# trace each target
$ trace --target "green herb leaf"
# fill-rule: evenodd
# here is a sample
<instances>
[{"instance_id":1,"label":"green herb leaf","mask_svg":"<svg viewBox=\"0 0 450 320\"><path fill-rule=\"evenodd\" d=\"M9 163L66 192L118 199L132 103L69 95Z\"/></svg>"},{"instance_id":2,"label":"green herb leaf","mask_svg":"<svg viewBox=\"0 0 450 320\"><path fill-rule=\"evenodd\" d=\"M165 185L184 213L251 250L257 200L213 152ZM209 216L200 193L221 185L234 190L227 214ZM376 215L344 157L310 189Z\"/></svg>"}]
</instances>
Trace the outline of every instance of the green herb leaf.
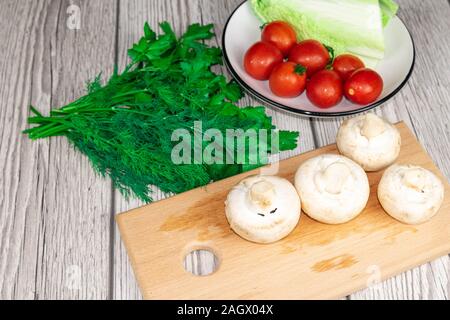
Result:
<instances>
[{"instance_id":1,"label":"green herb leaf","mask_svg":"<svg viewBox=\"0 0 450 320\"><path fill-rule=\"evenodd\" d=\"M208 40L214 37L215 35L213 31L214 26L215 25L211 24L203 26L197 23L192 25L188 27L187 32L183 35L181 39L183 43L188 45L193 42L201 40Z\"/></svg>"},{"instance_id":2,"label":"green herb leaf","mask_svg":"<svg viewBox=\"0 0 450 320\"><path fill-rule=\"evenodd\" d=\"M157 35L151 28L148 23L147 21L144 26L144 30L145 38L148 42L152 42L156 40L157 36Z\"/></svg>"},{"instance_id":3,"label":"green herb leaf","mask_svg":"<svg viewBox=\"0 0 450 320\"><path fill-rule=\"evenodd\" d=\"M236 104L243 96L242 90L234 81L228 82L224 76L213 72L212 67L221 63L221 49L209 46L203 42L214 37L213 26L192 25L179 40L167 22L160 24L164 34L157 36L147 23L144 27L144 36L128 51L131 62L120 74L116 68L106 84L102 85L100 75L87 84L87 95L61 108L52 110L49 116L44 116L32 106L29 123L36 126L23 132L33 140L64 135L77 149L88 157L93 167L101 176L111 178L115 187L127 197L134 196L146 202L153 201L150 186L156 186L165 193L179 193L264 165L260 158L257 164L205 164L174 164L171 157L177 142L172 140L173 131L181 129L193 136L198 133L194 123L201 121L204 132L210 129L217 129L225 136L227 129L256 130L274 130L271 118L266 116L264 107L239 108ZM280 131L280 151L294 149L297 144L298 133ZM246 143L244 158L248 160L256 156ZM225 154L237 156L238 150L230 148ZM196 150L196 146L191 143L190 154ZM267 150L271 150L270 138L266 143ZM212 156L206 155L204 160L213 160Z\"/></svg>"}]
</instances>

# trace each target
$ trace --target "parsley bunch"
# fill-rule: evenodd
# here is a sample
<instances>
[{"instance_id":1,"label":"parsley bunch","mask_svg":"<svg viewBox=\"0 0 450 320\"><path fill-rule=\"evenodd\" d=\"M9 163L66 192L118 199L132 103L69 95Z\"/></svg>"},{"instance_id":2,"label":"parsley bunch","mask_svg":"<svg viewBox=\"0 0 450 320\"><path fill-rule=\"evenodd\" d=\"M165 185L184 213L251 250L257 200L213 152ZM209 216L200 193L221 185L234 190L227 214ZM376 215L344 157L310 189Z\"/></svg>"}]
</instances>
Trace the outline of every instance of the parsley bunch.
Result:
<instances>
[{"instance_id":1,"label":"parsley bunch","mask_svg":"<svg viewBox=\"0 0 450 320\"><path fill-rule=\"evenodd\" d=\"M36 126L23 132L34 140L64 135L75 147L89 158L95 170L104 177L109 176L115 187L127 197L134 196L146 202L152 202L151 186L156 186L166 193L180 193L254 168L254 166L217 164L191 164L175 165L170 158L175 143L170 140L174 130L185 129L193 134L195 121L202 121L203 129L215 128L224 132L228 129L274 129L271 119L265 115L264 107L239 108L234 104L244 96L239 86L233 82L228 82L224 76L213 72L210 67L222 63L222 54L219 48L209 46L203 42L213 37L213 25L192 24L185 34L178 39L167 21L160 24L163 33L159 36L146 24L144 30L145 36L129 50L130 63L121 74L116 69L107 83L102 85L100 76L88 84L88 93L79 99L59 109L53 109L47 117L33 107L29 123ZM298 133L283 131L279 132L281 151L294 149L297 144Z\"/></svg>"}]
</instances>

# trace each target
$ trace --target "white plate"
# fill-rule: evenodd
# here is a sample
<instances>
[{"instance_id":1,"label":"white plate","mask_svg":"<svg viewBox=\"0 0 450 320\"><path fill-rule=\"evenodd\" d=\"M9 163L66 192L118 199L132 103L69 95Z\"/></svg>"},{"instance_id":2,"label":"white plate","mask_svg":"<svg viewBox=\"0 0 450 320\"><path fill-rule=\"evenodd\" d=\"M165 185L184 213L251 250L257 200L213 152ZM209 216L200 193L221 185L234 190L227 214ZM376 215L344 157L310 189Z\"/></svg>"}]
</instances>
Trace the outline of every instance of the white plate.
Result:
<instances>
[{"instance_id":1,"label":"white plate","mask_svg":"<svg viewBox=\"0 0 450 320\"><path fill-rule=\"evenodd\" d=\"M412 37L403 22L396 16L385 29L386 54L384 58L375 69L384 78L384 90L377 102L367 106L362 106L354 104L345 99L338 106L328 109L321 109L310 103L305 94L295 99L280 98L272 94L267 81L258 81L250 77L245 71L243 65L243 57L250 46L260 40L261 34L260 27L262 23L253 12L249 1L245 1L231 15L225 27L223 37L223 48L225 64L237 82L255 97L274 107L299 114L312 117L337 117L355 114L367 111L384 103L396 95L407 82L413 71L415 60L415 49Z\"/></svg>"}]
</instances>

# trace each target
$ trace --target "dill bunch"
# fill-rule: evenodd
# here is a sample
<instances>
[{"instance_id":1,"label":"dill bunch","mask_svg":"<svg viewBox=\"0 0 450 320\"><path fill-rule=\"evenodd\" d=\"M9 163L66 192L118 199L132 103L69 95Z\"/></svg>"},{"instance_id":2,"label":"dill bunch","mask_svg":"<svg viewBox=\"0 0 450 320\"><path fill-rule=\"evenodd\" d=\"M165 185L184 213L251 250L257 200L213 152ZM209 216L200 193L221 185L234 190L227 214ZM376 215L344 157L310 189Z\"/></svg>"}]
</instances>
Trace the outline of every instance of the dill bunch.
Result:
<instances>
[{"instance_id":1,"label":"dill bunch","mask_svg":"<svg viewBox=\"0 0 450 320\"><path fill-rule=\"evenodd\" d=\"M179 193L258 167L239 164L189 164L175 165L170 157L176 143L171 141L172 133L178 129L185 129L194 135L195 121L202 121L203 130L214 128L224 132L228 129L260 129L273 130L274 126L262 107L239 108L235 104L244 96L236 82L228 82L224 76L213 72L212 66L222 63L222 53L219 48L208 46L204 41L213 38L213 25L192 24L181 37L177 38L171 27L166 21L160 24L163 33L159 36L145 23L144 36L128 51L131 62L121 74L116 69L104 86L99 76L87 85L87 94L75 101L58 109L53 109L47 117L31 106L32 115L27 122L35 126L23 132L34 140L64 135L77 149L88 157L95 171L104 177L110 177L115 187L126 197L134 196L146 202L152 202L151 186L156 186L166 193ZM297 144L298 133L280 131L279 151L294 149ZM251 155L246 147L246 159ZM234 153L238 150L228 150Z\"/></svg>"}]
</instances>

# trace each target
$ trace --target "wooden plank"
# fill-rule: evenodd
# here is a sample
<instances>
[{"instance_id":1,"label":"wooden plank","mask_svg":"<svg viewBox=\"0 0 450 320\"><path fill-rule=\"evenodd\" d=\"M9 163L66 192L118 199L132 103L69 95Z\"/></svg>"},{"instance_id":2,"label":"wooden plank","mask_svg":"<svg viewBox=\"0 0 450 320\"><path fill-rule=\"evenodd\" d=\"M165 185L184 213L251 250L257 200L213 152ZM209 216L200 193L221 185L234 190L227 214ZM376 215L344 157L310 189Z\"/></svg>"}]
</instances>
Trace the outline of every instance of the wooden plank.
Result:
<instances>
[{"instance_id":1,"label":"wooden plank","mask_svg":"<svg viewBox=\"0 0 450 320\"><path fill-rule=\"evenodd\" d=\"M50 142L51 151L49 159L49 181L45 189L43 211L47 215L44 220L46 230L42 265L37 281L42 291L40 298L77 299L104 299L109 297L110 246L111 206L112 189L110 181L98 177L93 171L87 158L71 148L66 139L55 139ZM52 40L52 104L58 107L86 93L83 87L87 79L92 79L101 72L106 75L112 73L115 54L116 24L116 3L101 1L60 1ZM72 4L79 5L81 16L80 30L73 30L67 28L68 19L67 10Z\"/></svg>"},{"instance_id":2,"label":"wooden plank","mask_svg":"<svg viewBox=\"0 0 450 320\"><path fill-rule=\"evenodd\" d=\"M44 27L43 21L47 19L49 8L48 1L21 2L11 0L2 2L0 13L0 50L1 54L0 63L0 141L0 275L0 299L34 299L36 295L36 266L40 261L42 241L42 213L40 209L43 204L43 188L46 182L49 147L48 142L33 144L20 133L25 126L30 98L44 106L50 103L49 49L45 46Z\"/></svg>"},{"instance_id":3,"label":"wooden plank","mask_svg":"<svg viewBox=\"0 0 450 320\"><path fill-rule=\"evenodd\" d=\"M1 105L1 178L0 225L2 229L1 254L1 296L5 298L52 299L70 299L107 298L109 294L109 249L111 214L111 183L95 176L87 159L70 147L66 139L60 138L36 142L31 142L19 132L27 127L26 122L29 113L28 106L31 102L44 112L48 112L51 106L59 106L83 95L85 82L101 71L111 72L114 60L115 18L115 6L103 1L9 1L2 4L1 16L2 30L1 42L6 44L2 51L7 57L1 60L2 83L0 87ZM81 30L69 30L67 9L75 3L81 10Z\"/></svg>"},{"instance_id":4,"label":"wooden plank","mask_svg":"<svg viewBox=\"0 0 450 320\"><path fill-rule=\"evenodd\" d=\"M217 37L212 41L216 45L220 45L224 26L229 15L242 1L238 0L223 1L219 0L190 0L166 1L162 0L154 1L136 0L130 1L122 0L120 4L119 33L119 65L123 67L127 62L126 51L142 34L143 26L146 20L156 31L159 22L167 20L173 24L175 29L178 34L184 31L189 24L197 22L214 24ZM116 229L114 247L114 297L118 299L141 298L120 237ZM295 117L268 109L268 114L272 116L276 125L283 129L299 131L301 135L299 147L296 151L283 153L280 157L284 159L315 148L309 119ZM188 257L187 267L193 266L200 274L205 270L211 270L213 261L206 254L200 253ZM127 202L116 192L115 212L118 213L138 207L140 203L135 201ZM247 96L241 101L241 105L260 105L262 104ZM165 198L163 194L158 193L157 200ZM223 72L227 73L226 69L222 68Z\"/></svg>"},{"instance_id":5,"label":"wooden plank","mask_svg":"<svg viewBox=\"0 0 450 320\"><path fill-rule=\"evenodd\" d=\"M268 245L253 244L242 239L231 230L224 214L224 203L230 189L245 177L260 172L256 171L227 179L118 216L117 221L144 296L148 299L274 299L336 299L364 287L372 278L370 272L374 266L378 266L381 280L450 252L450 197L448 193L440 211L432 220L422 225L410 226L400 223L385 213L376 197L378 185L383 172L368 173L372 194L364 212L352 222L336 226L321 224L304 215L296 229L286 238L276 243ZM216 273L207 277L193 277L184 270L181 263L184 253L196 248L206 248L214 251L220 259L220 266ZM398 161L402 163L413 157L417 164L430 170L445 179L405 124L401 122L398 126L404 144ZM336 146L332 145L282 162L279 175L293 182L298 166L308 159L325 153L338 153ZM445 181L446 193L450 192L450 185Z\"/></svg>"},{"instance_id":6,"label":"wooden plank","mask_svg":"<svg viewBox=\"0 0 450 320\"><path fill-rule=\"evenodd\" d=\"M440 67L446 64L450 44L450 37L448 33L450 22L446 17L450 14L450 7L447 1L443 0L435 1L420 1L398 0L401 7L399 15L409 28L413 36L417 51L415 72L406 87L392 100L375 112L394 122L403 120L415 131L419 139L446 177L450 179L450 155L447 151L450 147L450 137L448 105L450 94L447 89L450 84L450 69ZM449 297L449 288L450 259L446 256L434 262L416 269L357 294L351 296L352 299L444 299ZM324 145L334 142L340 120L329 121L315 120L313 122L318 143Z\"/></svg>"}]
</instances>

